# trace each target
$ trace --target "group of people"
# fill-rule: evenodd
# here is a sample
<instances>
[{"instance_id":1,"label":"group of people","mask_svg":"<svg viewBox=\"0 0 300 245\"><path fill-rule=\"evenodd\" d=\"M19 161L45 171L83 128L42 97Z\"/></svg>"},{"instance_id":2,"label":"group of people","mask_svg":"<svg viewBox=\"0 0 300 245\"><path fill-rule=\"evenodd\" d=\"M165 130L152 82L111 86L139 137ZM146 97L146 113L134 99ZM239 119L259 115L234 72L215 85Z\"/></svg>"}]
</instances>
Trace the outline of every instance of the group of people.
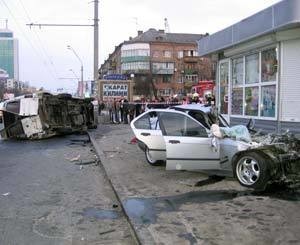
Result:
<instances>
[{"instance_id":1,"label":"group of people","mask_svg":"<svg viewBox=\"0 0 300 245\"><path fill-rule=\"evenodd\" d=\"M132 121L134 117L140 114L141 113L141 109L136 105L138 104L130 103L128 101L126 97L119 99L114 98L104 103L104 107L108 110L110 122L113 123L121 123L128 124L128 122Z\"/></svg>"},{"instance_id":2,"label":"group of people","mask_svg":"<svg viewBox=\"0 0 300 245\"><path fill-rule=\"evenodd\" d=\"M100 102L98 105L99 111L99 116L104 109L108 111L109 119L111 123L122 123L127 124L133 120L134 118L138 116L145 111L152 108L167 108L174 105L183 104L189 104L194 103L205 104L209 106L213 105L215 100L213 96L207 96L203 99L196 96L186 96L180 99L176 96L171 97L166 99L162 97L158 99L152 99L154 100L146 99L142 98L133 102L129 102L126 97L118 99L116 98L112 98L104 102Z\"/></svg>"}]
</instances>

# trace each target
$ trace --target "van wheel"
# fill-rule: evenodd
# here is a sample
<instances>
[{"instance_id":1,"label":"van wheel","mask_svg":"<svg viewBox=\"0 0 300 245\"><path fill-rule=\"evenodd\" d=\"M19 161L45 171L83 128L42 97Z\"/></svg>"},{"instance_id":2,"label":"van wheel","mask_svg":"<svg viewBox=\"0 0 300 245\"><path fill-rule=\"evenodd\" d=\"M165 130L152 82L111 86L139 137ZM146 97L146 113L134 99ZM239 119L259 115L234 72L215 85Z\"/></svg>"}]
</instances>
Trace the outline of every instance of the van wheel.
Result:
<instances>
[{"instance_id":1,"label":"van wheel","mask_svg":"<svg viewBox=\"0 0 300 245\"><path fill-rule=\"evenodd\" d=\"M246 187L253 188L256 190L262 191L265 190L267 184L270 179L269 168L268 169L267 159L259 154L255 152L247 152L249 153L244 153L234 162L233 167L234 172L236 177L241 185Z\"/></svg>"}]
</instances>

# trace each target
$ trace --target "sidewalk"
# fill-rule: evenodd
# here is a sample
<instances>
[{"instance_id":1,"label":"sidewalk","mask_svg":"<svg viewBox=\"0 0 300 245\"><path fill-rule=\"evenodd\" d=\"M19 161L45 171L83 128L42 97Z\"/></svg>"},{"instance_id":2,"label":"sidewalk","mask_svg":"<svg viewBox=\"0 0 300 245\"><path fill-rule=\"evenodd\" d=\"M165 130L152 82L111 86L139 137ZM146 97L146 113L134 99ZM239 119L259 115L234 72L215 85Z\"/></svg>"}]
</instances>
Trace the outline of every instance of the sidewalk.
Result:
<instances>
[{"instance_id":1,"label":"sidewalk","mask_svg":"<svg viewBox=\"0 0 300 245\"><path fill-rule=\"evenodd\" d=\"M300 236L297 231L299 223L299 215L294 215L299 208L298 203L276 197L264 196L257 196L239 185L237 181L229 178L211 185L195 186L198 181L204 180L208 177L197 172L177 171L166 171L164 166L153 167L148 164L143 153L136 144L130 144L130 140L134 137L129 124L99 124L97 129L89 132L90 137L100 159L103 167L120 201L139 243L144 244L271 244L275 243L279 244L284 241L295 240L300 241Z\"/></svg>"},{"instance_id":2,"label":"sidewalk","mask_svg":"<svg viewBox=\"0 0 300 245\"><path fill-rule=\"evenodd\" d=\"M172 204L159 197L176 195L190 191L193 189L192 185L199 180L199 173L177 172L166 172L164 166L158 167L153 167L147 164L143 152L134 144L130 144L130 140L134 137L129 125L119 124L104 124L98 126L98 129L89 133L92 142L101 160L102 165L121 203L131 225L134 230L138 240L143 244L156 244L163 242L166 244L176 243L183 244L188 244L186 239L175 236L172 236L172 232L176 234L186 232L185 220L181 226L174 225L173 218L179 220L169 212L172 210ZM159 211L160 213L167 212L168 216L158 221L159 215L156 214L155 207L159 202L166 207ZM171 234L162 235L159 222L167 226L163 229L169 229ZM168 181L168 175L177 181L176 185L169 179ZM167 217L171 215L171 220Z\"/></svg>"}]
</instances>

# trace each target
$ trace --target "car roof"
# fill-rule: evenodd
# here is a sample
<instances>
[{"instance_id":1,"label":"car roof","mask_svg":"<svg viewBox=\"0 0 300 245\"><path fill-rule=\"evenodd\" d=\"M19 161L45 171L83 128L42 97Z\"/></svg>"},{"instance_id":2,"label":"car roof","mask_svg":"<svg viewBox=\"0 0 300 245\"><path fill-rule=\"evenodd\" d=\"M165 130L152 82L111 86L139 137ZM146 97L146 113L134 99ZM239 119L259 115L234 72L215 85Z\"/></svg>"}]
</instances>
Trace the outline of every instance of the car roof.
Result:
<instances>
[{"instance_id":1,"label":"car roof","mask_svg":"<svg viewBox=\"0 0 300 245\"><path fill-rule=\"evenodd\" d=\"M205 113L207 113L211 112L211 107L209 106L205 106L201 104L181 104L183 105L179 105L171 107L171 108L175 109L186 110L199 110Z\"/></svg>"}]
</instances>

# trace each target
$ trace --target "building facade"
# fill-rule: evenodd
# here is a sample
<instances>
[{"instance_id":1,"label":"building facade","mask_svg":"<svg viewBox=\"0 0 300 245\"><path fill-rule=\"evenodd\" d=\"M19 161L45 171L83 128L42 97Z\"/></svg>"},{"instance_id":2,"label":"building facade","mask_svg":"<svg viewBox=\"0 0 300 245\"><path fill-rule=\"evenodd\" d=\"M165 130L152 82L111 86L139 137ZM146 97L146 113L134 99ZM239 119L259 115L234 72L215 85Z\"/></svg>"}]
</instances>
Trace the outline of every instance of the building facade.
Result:
<instances>
[{"instance_id":1,"label":"building facade","mask_svg":"<svg viewBox=\"0 0 300 245\"><path fill-rule=\"evenodd\" d=\"M135 82L135 94L143 95L148 91L154 91L154 95L162 97L177 94L184 94L190 91L191 87L201 79L212 79L211 63L209 59L199 57L198 54L196 41L205 35L199 34L166 33L162 30L149 29L145 32L139 31L137 37L129 39L118 46L101 67L99 71L101 79L110 74L123 74Z\"/></svg>"},{"instance_id":2,"label":"building facade","mask_svg":"<svg viewBox=\"0 0 300 245\"><path fill-rule=\"evenodd\" d=\"M288 130L300 133L300 64L299 60L300 54L300 1L294 0L284 0L227 28L198 41L198 50L200 55L212 57L218 63L216 76L217 86L217 103L220 113L228 119L232 125L239 124L246 124L252 117L255 121L256 127L271 132L282 132Z\"/></svg>"},{"instance_id":3,"label":"building facade","mask_svg":"<svg viewBox=\"0 0 300 245\"><path fill-rule=\"evenodd\" d=\"M18 40L13 37L13 32L7 29L0 29L0 69L5 70L9 76L8 78L16 80L16 81L19 80L19 69L18 48Z\"/></svg>"}]
</instances>

